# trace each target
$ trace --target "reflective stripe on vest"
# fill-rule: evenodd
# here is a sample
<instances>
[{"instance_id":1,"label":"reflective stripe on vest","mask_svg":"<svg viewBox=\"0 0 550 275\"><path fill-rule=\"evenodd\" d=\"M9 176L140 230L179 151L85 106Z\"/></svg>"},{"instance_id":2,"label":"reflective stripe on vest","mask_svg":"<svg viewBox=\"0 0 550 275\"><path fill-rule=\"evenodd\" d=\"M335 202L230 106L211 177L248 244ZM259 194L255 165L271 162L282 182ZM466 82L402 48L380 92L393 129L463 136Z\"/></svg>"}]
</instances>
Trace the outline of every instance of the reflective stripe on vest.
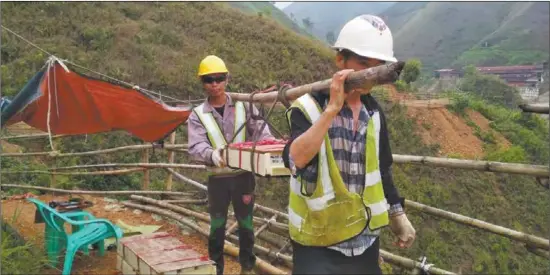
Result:
<instances>
[{"instance_id":1,"label":"reflective stripe on vest","mask_svg":"<svg viewBox=\"0 0 550 275\"><path fill-rule=\"evenodd\" d=\"M373 231L387 225L389 221L388 208L383 189L379 167L379 143L380 121L379 113L375 112L367 125L366 160L366 171L364 192L362 196L347 190L341 176L333 154L328 134L324 138L318 157L319 165L317 184L315 190L311 196L304 195L300 178L291 177L288 213L289 217L289 229L291 238L302 245L315 246L329 246L347 240L361 233L367 225ZM322 111L318 104L310 95L306 94L295 101L292 107L301 109L311 123L319 119ZM290 112L287 112L287 118L290 123Z\"/></svg>"},{"instance_id":2,"label":"reflective stripe on vest","mask_svg":"<svg viewBox=\"0 0 550 275\"><path fill-rule=\"evenodd\" d=\"M226 146L227 142L223 133L211 112L203 112L204 103L193 109L193 110L197 115L202 124L205 128L210 142L213 148L216 149L222 148ZM246 123L246 113L244 103L237 101L235 105L234 133L244 124ZM239 133L235 138L234 142L237 143L246 141L246 127L243 127Z\"/></svg>"}]
</instances>

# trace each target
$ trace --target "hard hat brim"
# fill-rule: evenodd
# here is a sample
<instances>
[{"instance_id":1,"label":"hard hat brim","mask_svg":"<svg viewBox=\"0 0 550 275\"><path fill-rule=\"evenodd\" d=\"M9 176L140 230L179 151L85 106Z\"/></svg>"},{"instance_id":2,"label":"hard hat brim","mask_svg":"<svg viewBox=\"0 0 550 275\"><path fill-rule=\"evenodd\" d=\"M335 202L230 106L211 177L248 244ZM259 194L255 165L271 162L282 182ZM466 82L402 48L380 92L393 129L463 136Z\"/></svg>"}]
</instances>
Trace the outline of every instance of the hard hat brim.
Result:
<instances>
[{"instance_id":1,"label":"hard hat brim","mask_svg":"<svg viewBox=\"0 0 550 275\"><path fill-rule=\"evenodd\" d=\"M395 57L381 54L370 51L362 51L346 47L341 47L336 45L331 47L336 50L341 50L345 49L350 51L358 55L363 57L376 59L389 62L396 62L398 61Z\"/></svg>"}]
</instances>

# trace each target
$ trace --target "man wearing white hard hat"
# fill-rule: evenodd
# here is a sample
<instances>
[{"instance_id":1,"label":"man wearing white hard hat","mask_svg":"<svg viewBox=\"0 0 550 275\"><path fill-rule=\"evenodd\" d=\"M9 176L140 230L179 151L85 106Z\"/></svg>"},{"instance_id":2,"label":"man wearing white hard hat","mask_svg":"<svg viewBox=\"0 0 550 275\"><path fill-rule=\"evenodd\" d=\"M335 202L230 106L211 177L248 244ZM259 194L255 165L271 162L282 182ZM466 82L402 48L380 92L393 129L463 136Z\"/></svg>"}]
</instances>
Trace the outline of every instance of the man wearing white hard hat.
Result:
<instances>
[{"instance_id":1,"label":"man wearing white hard hat","mask_svg":"<svg viewBox=\"0 0 550 275\"><path fill-rule=\"evenodd\" d=\"M371 15L361 15L348 22L342 29L334 46L337 52L335 62L340 71L334 74L329 95L305 95L296 100L286 113L291 130L291 138L283 153L285 164L292 172L289 196L289 231L293 247L293 274L381 274L379 263L379 235L382 228L388 226L397 238L396 245L403 248L411 246L415 238L415 231L404 211L404 201L394 185L391 172L392 158L386 120L382 110L370 92L372 87L364 87L345 94L343 85L345 78L351 72L397 61L393 54L393 40L391 32L382 19Z\"/></svg>"}]
</instances>

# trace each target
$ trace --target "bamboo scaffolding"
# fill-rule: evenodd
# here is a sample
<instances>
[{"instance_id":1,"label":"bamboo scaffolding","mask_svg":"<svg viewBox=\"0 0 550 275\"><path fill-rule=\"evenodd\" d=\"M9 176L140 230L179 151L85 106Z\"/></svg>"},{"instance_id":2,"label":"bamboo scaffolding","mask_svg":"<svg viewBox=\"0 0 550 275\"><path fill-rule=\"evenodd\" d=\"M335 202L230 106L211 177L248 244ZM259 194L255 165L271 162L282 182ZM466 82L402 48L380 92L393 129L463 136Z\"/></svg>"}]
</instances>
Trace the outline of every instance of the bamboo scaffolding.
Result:
<instances>
[{"instance_id":1,"label":"bamboo scaffolding","mask_svg":"<svg viewBox=\"0 0 550 275\"><path fill-rule=\"evenodd\" d=\"M549 240L532 235L527 234L500 226L492 224L476 219L432 207L408 200L404 201L408 208L412 208L422 212L436 216L456 222L473 227L478 228L491 233L497 234L510 239L528 244L534 247L550 250L550 242Z\"/></svg>"},{"instance_id":2,"label":"bamboo scaffolding","mask_svg":"<svg viewBox=\"0 0 550 275\"><path fill-rule=\"evenodd\" d=\"M106 164L81 165L52 168L50 170L54 171L65 170L87 169L92 168L104 168L125 167L130 167L153 168L183 168L202 169L206 169L205 165L186 164L170 163L110 163Z\"/></svg>"},{"instance_id":3,"label":"bamboo scaffolding","mask_svg":"<svg viewBox=\"0 0 550 275\"><path fill-rule=\"evenodd\" d=\"M34 171L2 171L2 174L38 174L61 175L116 175L132 173L138 172L148 169L146 168L132 168L128 169L124 169L114 170L102 171L80 172L64 172L42 171L38 170Z\"/></svg>"},{"instance_id":4,"label":"bamboo scaffolding","mask_svg":"<svg viewBox=\"0 0 550 275\"><path fill-rule=\"evenodd\" d=\"M238 221L235 221L226 231L225 235L226 237L234 233L238 227Z\"/></svg>"},{"instance_id":5,"label":"bamboo scaffolding","mask_svg":"<svg viewBox=\"0 0 550 275\"><path fill-rule=\"evenodd\" d=\"M98 195L130 195L134 194L151 195L168 195L191 196L196 195L196 193L190 192L161 191L146 191L138 190L116 191L99 191L77 190L71 190L52 188L37 186L24 185L8 184L2 184L1 187L2 189L9 188L31 189L58 193L77 194Z\"/></svg>"},{"instance_id":6,"label":"bamboo scaffolding","mask_svg":"<svg viewBox=\"0 0 550 275\"><path fill-rule=\"evenodd\" d=\"M535 113L542 114L549 114L550 112L550 106L547 102L546 104L542 103L544 104L523 104L519 105L519 108L522 109L523 112Z\"/></svg>"},{"instance_id":7,"label":"bamboo scaffolding","mask_svg":"<svg viewBox=\"0 0 550 275\"><path fill-rule=\"evenodd\" d=\"M369 85L380 85L395 82L398 78L400 73L404 66L405 62L400 61L398 62L379 66L359 71L353 72L346 79L344 86L346 92L351 90ZM296 87L286 90L284 97L290 101L294 100L307 93L326 93L329 91L332 78ZM250 94L230 93L229 94L233 100L261 103L268 103L273 101L278 98L278 91L256 94L251 101Z\"/></svg>"},{"instance_id":8,"label":"bamboo scaffolding","mask_svg":"<svg viewBox=\"0 0 550 275\"><path fill-rule=\"evenodd\" d=\"M400 155L394 154L393 159L394 163L401 164L421 164L429 166L442 167L460 169L468 169L492 172L496 172L529 175L543 177L548 177L550 174L550 170L549 166L539 165L515 164L509 163L485 161L466 160L446 158L440 158L424 156Z\"/></svg>"},{"instance_id":9,"label":"bamboo scaffolding","mask_svg":"<svg viewBox=\"0 0 550 275\"><path fill-rule=\"evenodd\" d=\"M173 175L171 174L170 173L166 179L166 182L165 187L166 185L166 190L172 190ZM174 151L168 150L168 163L174 163ZM175 143L176 133L175 131L170 134L170 145L176 144Z\"/></svg>"},{"instance_id":10,"label":"bamboo scaffolding","mask_svg":"<svg viewBox=\"0 0 550 275\"><path fill-rule=\"evenodd\" d=\"M271 222L275 221L277 215L273 215L268 221L257 230L254 234L255 237L259 237L257 236L262 233L264 230L268 228Z\"/></svg>"},{"instance_id":11,"label":"bamboo scaffolding","mask_svg":"<svg viewBox=\"0 0 550 275\"><path fill-rule=\"evenodd\" d=\"M70 153L60 153L57 151L41 152L19 153L10 153L2 154L2 156L9 157L22 157L39 156L54 157L58 158L63 157L86 156L102 154L106 154L119 152L126 151L134 151L158 147L151 144L139 144L137 145L132 145L91 151ZM178 149L187 148L187 144L165 144L163 149Z\"/></svg>"},{"instance_id":12,"label":"bamboo scaffolding","mask_svg":"<svg viewBox=\"0 0 550 275\"><path fill-rule=\"evenodd\" d=\"M400 256L396 255L384 250L380 249L380 254L384 260L384 261L407 268L408 269L413 269L417 268L424 269L421 263L417 261ZM452 272L431 266L432 267L426 268L427 273L432 274L450 275L457 274Z\"/></svg>"},{"instance_id":13,"label":"bamboo scaffolding","mask_svg":"<svg viewBox=\"0 0 550 275\"><path fill-rule=\"evenodd\" d=\"M418 268L422 267L422 263L393 254L384 250L380 250L380 253L384 260L393 264L402 266L410 269L418 267ZM285 250L285 246L276 252L260 246L256 244L254 247L256 251L275 259L281 259L285 265L292 267L292 257L288 255L285 255L280 252ZM159 212L150 211L151 209L158 208L126 202L122 202L123 205L151 212L158 214L162 214ZM445 270L433 267L431 267L427 270L432 274L456 274ZM132 199L143 199L143 201L152 202L156 205L161 205L154 202L157 200L139 196L132 196ZM209 223L209 217L204 215L198 214L200 215L189 215L198 218ZM238 241L238 238L233 235L229 235L228 238L234 241ZM288 238L288 231L282 236ZM195 212L186 209L184 212Z\"/></svg>"},{"instance_id":14,"label":"bamboo scaffolding","mask_svg":"<svg viewBox=\"0 0 550 275\"><path fill-rule=\"evenodd\" d=\"M158 207L142 205L124 201L122 204L129 207L146 211L160 215L177 221L193 229L204 236L209 237L209 232L208 232L193 222L190 221L183 216L179 214L173 212L169 210L165 210ZM261 258L257 257L256 266L264 272L271 274L286 274L286 273L267 262ZM224 251L228 254L234 257L238 257L239 253L239 249L231 243L227 241L225 241ZM256 244L254 248L259 247Z\"/></svg>"}]
</instances>

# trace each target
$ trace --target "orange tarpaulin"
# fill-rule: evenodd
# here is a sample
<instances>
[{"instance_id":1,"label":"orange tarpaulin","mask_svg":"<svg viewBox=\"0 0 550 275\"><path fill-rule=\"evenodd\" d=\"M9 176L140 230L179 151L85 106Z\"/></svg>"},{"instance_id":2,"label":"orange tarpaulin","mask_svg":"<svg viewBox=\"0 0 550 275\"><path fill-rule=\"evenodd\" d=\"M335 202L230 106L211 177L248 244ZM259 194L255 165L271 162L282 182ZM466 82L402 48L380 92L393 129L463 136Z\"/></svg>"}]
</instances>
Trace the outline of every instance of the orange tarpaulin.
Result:
<instances>
[{"instance_id":1,"label":"orange tarpaulin","mask_svg":"<svg viewBox=\"0 0 550 275\"><path fill-rule=\"evenodd\" d=\"M33 84L31 80L10 105L17 103L19 110L11 110L12 116L7 118L3 112L2 119L7 119L7 125L22 121L35 128L48 132L48 110L50 110L50 130L52 134L72 135L87 134L119 130L124 130L145 141L150 142L162 139L180 125L186 121L191 111L191 106L181 107L173 107L157 101L139 91L88 77L67 69L65 65L56 59L41 72L34 78L41 79Z\"/></svg>"}]
</instances>

